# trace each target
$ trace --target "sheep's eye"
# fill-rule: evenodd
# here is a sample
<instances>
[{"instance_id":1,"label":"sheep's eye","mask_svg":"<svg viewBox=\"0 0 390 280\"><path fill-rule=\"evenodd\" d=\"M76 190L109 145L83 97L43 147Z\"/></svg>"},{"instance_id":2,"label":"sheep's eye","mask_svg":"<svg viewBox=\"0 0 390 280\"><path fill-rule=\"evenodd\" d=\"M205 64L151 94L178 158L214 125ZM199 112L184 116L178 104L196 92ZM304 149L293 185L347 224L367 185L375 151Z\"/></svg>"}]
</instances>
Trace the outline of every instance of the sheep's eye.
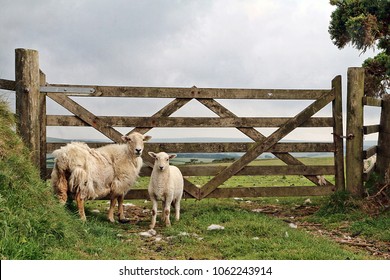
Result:
<instances>
[{"instance_id":1,"label":"sheep's eye","mask_svg":"<svg viewBox=\"0 0 390 280\"><path fill-rule=\"evenodd\" d=\"M166 159L167 163L169 160L170 159Z\"/></svg>"}]
</instances>

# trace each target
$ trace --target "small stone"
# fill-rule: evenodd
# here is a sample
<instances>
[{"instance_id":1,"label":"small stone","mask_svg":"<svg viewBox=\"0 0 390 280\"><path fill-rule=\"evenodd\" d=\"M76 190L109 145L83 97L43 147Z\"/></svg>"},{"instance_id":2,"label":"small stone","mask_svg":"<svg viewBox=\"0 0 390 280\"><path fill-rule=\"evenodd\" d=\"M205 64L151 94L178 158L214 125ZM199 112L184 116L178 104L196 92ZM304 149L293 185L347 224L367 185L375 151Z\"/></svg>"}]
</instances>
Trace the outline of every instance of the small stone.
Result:
<instances>
[{"instance_id":1,"label":"small stone","mask_svg":"<svg viewBox=\"0 0 390 280\"><path fill-rule=\"evenodd\" d=\"M304 201L304 205L311 204L313 203L311 202L310 198L309 198Z\"/></svg>"},{"instance_id":2,"label":"small stone","mask_svg":"<svg viewBox=\"0 0 390 280\"><path fill-rule=\"evenodd\" d=\"M214 224L210 225L207 229L208 230L222 230L226 229L222 226Z\"/></svg>"},{"instance_id":3,"label":"small stone","mask_svg":"<svg viewBox=\"0 0 390 280\"><path fill-rule=\"evenodd\" d=\"M141 232L138 234L142 237L147 237L148 238L153 236L148 232Z\"/></svg>"},{"instance_id":4,"label":"small stone","mask_svg":"<svg viewBox=\"0 0 390 280\"><path fill-rule=\"evenodd\" d=\"M289 223L289 227L292 228L296 229L298 226L294 223Z\"/></svg>"},{"instance_id":5,"label":"small stone","mask_svg":"<svg viewBox=\"0 0 390 280\"><path fill-rule=\"evenodd\" d=\"M123 205L123 206L128 207L134 207L135 205L131 203L126 203L124 204Z\"/></svg>"},{"instance_id":6,"label":"small stone","mask_svg":"<svg viewBox=\"0 0 390 280\"><path fill-rule=\"evenodd\" d=\"M145 232L141 232L138 234L142 237L144 237L148 238L156 235L156 231L153 229L151 229Z\"/></svg>"}]
</instances>

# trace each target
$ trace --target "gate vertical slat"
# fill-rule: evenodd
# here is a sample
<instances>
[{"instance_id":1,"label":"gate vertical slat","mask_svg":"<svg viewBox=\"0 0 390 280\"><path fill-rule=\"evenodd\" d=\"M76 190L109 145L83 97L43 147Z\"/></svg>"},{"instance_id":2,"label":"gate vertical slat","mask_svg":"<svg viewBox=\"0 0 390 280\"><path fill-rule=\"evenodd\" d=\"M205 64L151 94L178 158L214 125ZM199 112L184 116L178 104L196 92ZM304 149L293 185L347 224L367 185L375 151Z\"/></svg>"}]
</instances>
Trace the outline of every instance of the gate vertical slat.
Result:
<instances>
[{"instance_id":1,"label":"gate vertical slat","mask_svg":"<svg viewBox=\"0 0 390 280\"><path fill-rule=\"evenodd\" d=\"M342 134L343 136L343 128L342 105L342 84L341 75L335 77L332 81L332 89L334 93L335 97L332 103L332 112L334 121L333 134L335 149L334 153L335 175L335 185L337 190L345 190L344 165L344 148Z\"/></svg>"},{"instance_id":2,"label":"gate vertical slat","mask_svg":"<svg viewBox=\"0 0 390 280\"><path fill-rule=\"evenodd\" d=\"M389 146L390 140L390 95L385 95L382 99L382 109L380 123L380 127L378 139L378 147L377 168L377 172L380 176L381 183L388 184L390 179L385 177L387 176L390 177L390 144Z\"/></svg>"},{"instance_id":3,"label":"gate vertical slat","mask_svg":"<svg viewBox=\"0 0 390 280\"><path fill-rule=\"evenodd\" d=\"M44 93L40 93L39 98L39 108L40 130L40 135L39 139L40 143L40 173L42 180L46 179L47 175L46 165L47 143L47 137L46 133L47 129L46 127L47 123L46 114L46 94ZM41 70L40 72L40 85L43 86L46 84L46 76Z\"/></svg>"}]
</instances>

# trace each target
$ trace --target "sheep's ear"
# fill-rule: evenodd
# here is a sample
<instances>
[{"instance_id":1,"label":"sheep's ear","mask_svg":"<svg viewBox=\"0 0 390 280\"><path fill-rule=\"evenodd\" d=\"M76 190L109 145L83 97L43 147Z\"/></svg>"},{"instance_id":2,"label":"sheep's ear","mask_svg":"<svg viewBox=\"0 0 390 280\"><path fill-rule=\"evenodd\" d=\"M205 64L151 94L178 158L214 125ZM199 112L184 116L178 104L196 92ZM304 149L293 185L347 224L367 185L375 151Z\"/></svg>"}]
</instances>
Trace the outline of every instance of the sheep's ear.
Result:
<instances>
[{"instance_id":1,"label":"sheep's ear","mask_svg":"<svg viewBox=\"0 0 390 280\"><path fill-rule=\"evenodd\" d=\"M172 159L176 157L178 155L174 154L170 154L172 155L169 155L169 159Z\"/></svg>"},{"instance_id":2,"label":"sheep's ear","mask_svg":"<svg viewBox=\"0 0 390 280\"><path fill-rule=\"evenodd\" d=\"M150 140L152 137L151 136L147 136L147 135L143 137L143 139L145 142Z\"/></svg>"},{"instance_id":3,"label":"sheep's ear","mask_svg":"<svg viewBox=\"0 0 390 280\"><path fill-rule=\"evenodd\" d=\"M156 154L153 152L148 152L148 153L151 157L156 158Z\"/></svg>"},{"instance_id":4,"label":"sheep's ear","mask_svg":"<svg viewBox=\"0 0 390 280\"><path fill-rule=\"evenodd\" d=\"M125 142L126 142L130 140L130 137L126 136L128 135L124 135L120 137L122 138L121 139Z\"/></svg>"}]
</instances>

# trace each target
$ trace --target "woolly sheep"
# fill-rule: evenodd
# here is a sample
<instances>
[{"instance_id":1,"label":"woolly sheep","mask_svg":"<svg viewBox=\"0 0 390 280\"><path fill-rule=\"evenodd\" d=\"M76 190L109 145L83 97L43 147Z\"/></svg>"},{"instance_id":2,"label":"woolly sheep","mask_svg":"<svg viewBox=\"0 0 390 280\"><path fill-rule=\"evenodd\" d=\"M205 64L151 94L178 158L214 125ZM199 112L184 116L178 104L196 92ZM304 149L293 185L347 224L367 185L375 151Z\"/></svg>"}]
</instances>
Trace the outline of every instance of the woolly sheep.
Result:
<instances>
[{"instance_id":1,"label":"woolly sheep","mask_svg":"<svg viewBox=\"0 0 390 280\"><path fill-rule=\"evenodd\" d=\"M87 144L78 142L71 143L53 152L55 158L55 164L51 176L51 181L53 189L62 204L66 203L68 195L76 201L81 220L85 221L84 201L92 199L109 197L110 201L110 205L108 213L108 219L114 223L114 208L118 200L119 221L125 221L125 217L123 211L123 204L124 196L135 183L143 163L141 156L144 148L144 142L152 138L135 132L127 136L121 136L125 144L111 144L95 149L90 148Z\"/></svg>"},{"instance_id":2,"label":"woolly sheep","mask_svg":"<svg viewBox=\"0 0 390 280\"><path fill-rule=\"evenodd\" d=\"M176 154L169 155L164 152L157 153L149 152L149 155L155 159L154 166L152 172L148 189L149 195L152 202L152 220L150 226L151 230L155 227L157 214L157 207L158 201L162 201L163 208L162 219L166 226L170 226L170 206L173 205L175 209L175 218L177 222L180 217L180 203L183 193L183 188L184 182L182 174L176 166L169 165L169 160L176 157Z\"/></svg>"},{"instance_id":3,"label":"woolly sheep","mask_svg":"<svg viewBox=\"0 0 390 280\"><path fill-rule=\"evenodd\" d=\"M375 153L374 155L368 158L363 161L363 172L365 173L369 173L374 167L376 163L377 157L377 156Z\"/></svg>"}]
</instances>

